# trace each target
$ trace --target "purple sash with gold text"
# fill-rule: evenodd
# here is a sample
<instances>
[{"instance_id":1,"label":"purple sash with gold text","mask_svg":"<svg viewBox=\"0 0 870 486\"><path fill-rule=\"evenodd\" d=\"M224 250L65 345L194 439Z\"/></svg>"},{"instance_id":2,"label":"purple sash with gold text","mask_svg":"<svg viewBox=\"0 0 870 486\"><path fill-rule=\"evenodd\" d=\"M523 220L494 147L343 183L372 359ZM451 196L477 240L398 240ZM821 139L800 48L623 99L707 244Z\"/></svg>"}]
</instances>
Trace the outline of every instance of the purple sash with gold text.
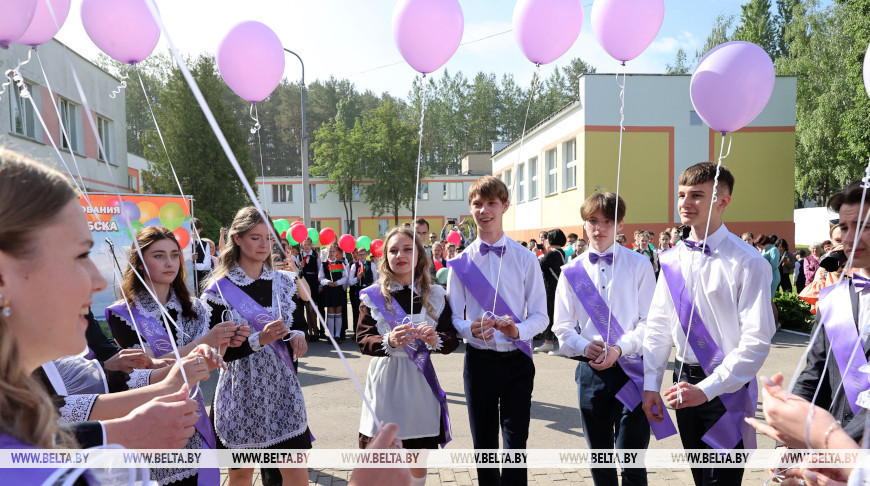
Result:
<instances>
[{"instance_id":1,"label":"purple sash with gold text","mask_svg":"<svg viewBox=\"0 0 870 486\"><path fill-rule=\"evenodd\" d=\"M689 345L703 370L708 376L712 375L717 366L722 363L724 356L703 322L697 309L692 313L693 303L688 294L680 265L678 251L670 251L662 254L661 267L684 333L688 338ZM719 396L726 409L725 413L706 433L701 439L713 449L728 450L734 449L742 439L745 449L753 449L757 447L755 430L743 418L755 416L758 398L758 386L754 377L747 386L741 387L738 391L723 394ZM692 316L691 329L689 329L690 314Z\"/></svg>"},{"instance_id":2,"label":"purple sash with gold text","mask_svg":"<svg viewBox=\"0 0 870 486\"><path fill-rule=\"evenodd\" d=\"M440 405L441 411L441 417L444 427L446 441L441 445L442 449L451 439L451 431L446 394L441 387L432 363L430 353L424 342L419 338L404 346L407 354L423 375L426 381ZM386 308L386 301L380 290L380 286L374 285L360 291L369 297L384 317L388 319L391 329L401 324L407 316L405 312L393 297L391 304L394 312L388 314ZM393 314L393 321L386 316Z\"/></svg>"},{"instance_id":3,"label":"purple sash with gold text","mask_svg":"<svg viewBox=\"0 0 870 486\"><path fill-rule=\"evenodd\" d=\"M870 387L870 382L867 375L860 371L861 366L868 364L864 351L864 342L860 339L852 311L851 298L849 294L851 287L848 280L844 280L839 283L821 290L819 294L818 309L820 320L824 325L825 331L842 378L842 383L848 402L853 414L857 414L861 408L857 403L858 395Z\"/></svg>"},{"instance_id":4,"label":"purple sash with gold text","mask_svg":"<svg viewBox=\"0 0 870 486\"><path fill-rule=\"evenodd\" d=\"M448 261L448 267L455 272L469 292L483 309L489 309L491 302L495 301L495 308L494 313L498 315L508 315L517 323L522 322L504 301L501 295L496 295L496 291L477 266L473 262L466 252L458 257ZM514 345L531 359L532 357L531 340L525 341L517 339L512 341Z\"/></svg>"},{"instance_id":5,"label":"purple sash with gold text","mask_svg":"<svg viewBox=\"0 0 870 486\"><path fill-rule=\"evenodd\" d=\"M612 346L618 342L625 333L615 316L611 315L610 310L598 291L582 264L579 260L577 263L563 267L562 271L571 287L601 337L608 336L608 315L610 315L610 339L608 343ZM634 410L642 401L644 377L643 360L637 354L620 356L617 361L630 380L616 393L616 397L630 410ZM669 415L665 412L663 422L648 421L657 441L678 433Z\"/></svg>"},{"instance_id":6,"label":"purple sash with gold text","mask_svg":"<svg viewBox=\"0 0 870 486\"><path fill-rule=\"evenodd\" d=\"M110 311L130 322L135 322L143 337L157 357L173 353L173 349L169 335L166 330L156 319L143 316L134 306L130 306L132 313L132 319L126 303L122 301L106 308L105 315L108 322ZM201 388L198 388L195 398L198 403L198 419L194 427L202 435L204 444L213 450L216 444L214 430L210 421L203 401ZM218 484L220 477L219 469L209 468L200 468L198 474L198 484L203 485Z\"/></svg>"}]
</instances>

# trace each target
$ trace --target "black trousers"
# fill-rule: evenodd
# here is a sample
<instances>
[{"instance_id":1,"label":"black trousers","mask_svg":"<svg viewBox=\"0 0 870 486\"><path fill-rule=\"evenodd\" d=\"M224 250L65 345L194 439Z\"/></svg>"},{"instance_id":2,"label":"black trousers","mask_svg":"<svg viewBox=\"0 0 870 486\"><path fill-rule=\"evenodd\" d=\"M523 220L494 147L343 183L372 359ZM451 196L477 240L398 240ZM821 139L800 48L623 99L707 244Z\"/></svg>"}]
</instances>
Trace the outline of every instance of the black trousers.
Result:
<instances>
[{"instance_id":1,"label":"black trousers","mask_svg":"<svg viewBox=\"0 0 870 486\"><path fill-rule=\"evenodd\" d=\"M534 384L535 368L531 359L520 351L500 352L489 350L479 350L469 345L466 349L463 377L473 445L475 449L499 449L499 428L502 435L502 445L504 449L525 449L527 443L530 419L531 397ZM518 485L527 485L527 470L523 468L477 468L479 486Z\"/></svg>"},{"instance_id":2,"label":"black trousers","mask_svg":"<svg viewBox=\"0 0 870 486\"><path fill-rule=\"evenodd\" d=\"M364 288L360 286L350 286L349 289L349 299L351 308L352 316L352 321L349 328L350 330L351 326L355 333L355 331L359 318L360 310L359 312L360 299L359 292Z\"/></svg>"},{"instance_id":3,"label":"black trousers","mask_svg":"<svg viewBox=\"0 0 870 486\"><path fill-rule=\"evenodd\" d=\"M684 449L712 449L701 439L706 433L725 413L726 409L720 398L717 397L699 406L676 410L677 424ZM693 479L696 486L724 486L741 485L744 468L709 468L691 468ZM677 374L680 367L678 361L674 367L674 381L696 384L707 377L698 365L683 365L681 376L677 380ZM738 450L745 449L742 439L734 449Z\"/></svg>"},{"instance_id":4,"label":"black trousers","mask_svg":"<svg viewBox=\"0 0 870 486\"><path fill-rule=\"evenodd\" d=\"M630 380L625 372L617 365L602 371L595 370L582 360L578 365L575 374L578 390L578 397L582 424L585 438L590 449L646 449L650 441L650 427L641 403L631 410L626 407L616 398L616 393ZM616 468L591 468L593 481L596 486L620 486ZM622 468L622 486L644 486L648 485L646 468Z\"/></svg>"}]
</instances>

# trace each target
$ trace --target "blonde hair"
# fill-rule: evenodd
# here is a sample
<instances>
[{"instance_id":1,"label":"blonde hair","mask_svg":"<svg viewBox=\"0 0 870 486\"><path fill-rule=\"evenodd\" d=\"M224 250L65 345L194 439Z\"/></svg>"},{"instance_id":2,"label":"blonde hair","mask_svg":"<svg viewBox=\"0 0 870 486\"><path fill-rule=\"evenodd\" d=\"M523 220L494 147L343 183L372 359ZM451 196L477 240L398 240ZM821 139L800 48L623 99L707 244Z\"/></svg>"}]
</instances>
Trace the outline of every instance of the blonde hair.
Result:
<instances>
[{"instance_id":1,"label":"blonde hair","mask_svg":"<svg viewBox=\"0 0 870 486\"><path fill-rule=\"evenodd\" d=\"M430 263L422 243L417 239L414 231L410 227L398 226L390 230L384 238L384 256L379 259L378 270L378 284L386 302L387 310L393 312L390 289L394 281L394 275L389 265L388 254L392 239L397 236L404 235L414 242L417 260L414 270L415 280L420 286L420 298L426 310L427 315L436 320L440 317L435 314L435 310L431 305L428 300L431 289L431 281L429 271ZM414 307L412 299L411 309L413 314Z\"/></svg>"},{"instance_id":2,"label":"blonde hair","mask_svg":"<svg viewBox=\"0 0 870 486\"><path fill-rule=\"evenodd\" d=\"M220 255L219 260L219 264L213 275L210 283L218 280L227 275L230 269L238 262L241 255L240 247L236 244L233 236L236 235L244 236L246 232L252 229L259 224L264 223L268 226L272 225L271 219L267 214L265 222L256 207L249 206L239 210L235 216L227 234L227 243L224 250ZM269 257L263 262L268 268L272 268L271 252Z\"/></svg>"},{"instance_id":3,"label":"blonde hair","mask_svg":"<svg viewBox=\"0 0 870 486\"><path fill-rule=\"evenodd\" d=\"M36 259L36 247L32 243L35 230L54 220L62 208L77 197L78 193L65 176L55 170L42 166L0 146L0 251L19 260ZM32 377L31 370L25 369L10 323L0 314L0 431L32 445L43 448L63 447L77 448L76 442L69 434L62 432L57 423L58 415L43 385Z\"/></svg>"}]
</instances>

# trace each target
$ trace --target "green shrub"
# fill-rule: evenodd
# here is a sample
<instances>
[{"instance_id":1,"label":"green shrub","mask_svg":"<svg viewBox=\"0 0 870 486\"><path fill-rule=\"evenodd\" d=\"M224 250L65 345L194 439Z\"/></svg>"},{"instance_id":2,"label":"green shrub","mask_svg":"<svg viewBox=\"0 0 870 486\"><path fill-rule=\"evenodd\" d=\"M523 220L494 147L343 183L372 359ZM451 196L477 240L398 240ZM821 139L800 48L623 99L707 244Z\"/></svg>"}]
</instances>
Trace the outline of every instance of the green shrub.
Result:
<instances>
[{"instance_id":1,"label":"green shrub","mask_svg":"<svg viewBox=\"0 0 870 486\"><path fill-rule=\"evenodd\" d=\"M774 299L774 303L777 308L779 321L784 328L802 332L810 332L814 322L814 317L810 310L810 305L795 294L790 292L785 293L778 291Z\"/></svg>"}]
</instances>

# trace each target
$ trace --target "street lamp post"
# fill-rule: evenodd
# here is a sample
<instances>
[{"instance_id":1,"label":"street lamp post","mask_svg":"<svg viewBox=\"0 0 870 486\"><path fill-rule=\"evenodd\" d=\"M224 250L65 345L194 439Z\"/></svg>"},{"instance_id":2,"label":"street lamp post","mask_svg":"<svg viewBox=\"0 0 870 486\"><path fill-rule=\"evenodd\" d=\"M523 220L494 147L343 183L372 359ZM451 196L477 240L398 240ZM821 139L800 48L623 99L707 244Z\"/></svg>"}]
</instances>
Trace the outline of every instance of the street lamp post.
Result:
<instances>
[{"instance_id":1,"label":"street lamp post","mask_svg":"<svg viewBox=\"0 0 870 486\"><path fill-rule=\"evenodd\" d=\"M301 159L303 211L302 218L306 227L310 227L310 192L308 168L309 162L307 129L306 128L306 92L307 92L304 75L304 64L300 56L296 53L284 47L284 51L294 55L299 61L302 66L301 93L302 134L301 147Z\"/></svg>"}]
</instances>

